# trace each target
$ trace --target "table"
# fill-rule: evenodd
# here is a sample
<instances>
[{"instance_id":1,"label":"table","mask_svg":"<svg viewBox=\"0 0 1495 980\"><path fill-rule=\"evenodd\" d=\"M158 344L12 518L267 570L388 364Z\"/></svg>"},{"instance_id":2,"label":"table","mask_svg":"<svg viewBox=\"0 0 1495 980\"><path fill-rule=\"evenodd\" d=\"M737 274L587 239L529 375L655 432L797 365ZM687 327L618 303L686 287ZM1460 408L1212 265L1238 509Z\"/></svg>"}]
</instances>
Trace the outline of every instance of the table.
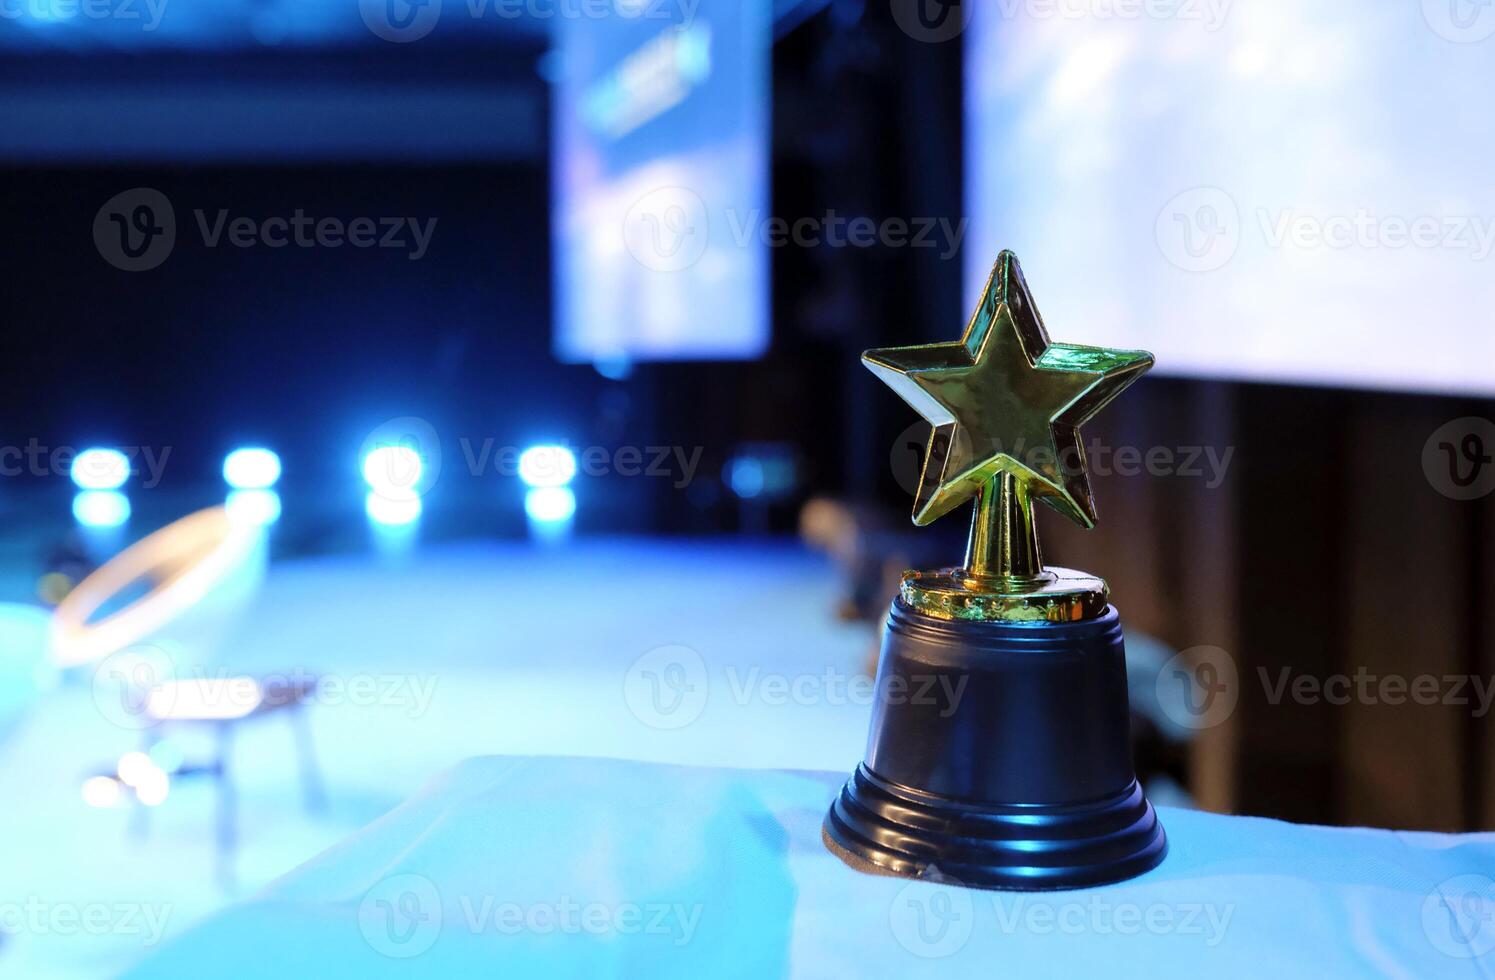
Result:
<instances>
[{"instance_id":1,"label":"table","mask_svg":"<svg viewBox=\"0 0 1495 980\"><path fill-rule=\"evenodd\" d=\"M305 712L308 701L316 696L317 678L304 676L259 678L244 676L209 678L197 677L168 681L144 693L142 718L149 723L143 730L142 749L148 756L153 746L179 728L203 728L212 732L214 748L211 761L165 774L172 779L201 774L211 775L216 787L215 850L218 880L230 886L234 879L234 860L238 837L236 805L237 795L231 762L234 733L243 726L270 715L282 715L289 721L294 740L294 754L301 781L304 809L313 814L325 808L325 793L316 762ZM133 826L136 837L145 835L148 807L139 800L137 787Z\"/></svg>"},{"instance_id":2,"label":"table","mask_svg":"<svg viewBox=\"0 0 1495 980\"><path fill-rule=\"evenodd\" d=\"M1160 807L1172 848L1161 868L1119 886L1060 893L999 893L858 873L827 853L820 840L820 820L844 773L709 768L585 758L476 757L443 772L410 800L248 900L220 913L136 965L131 977L637 976L1160 977L1491 977L1495 963L1495 834L1453 835L1304 826Z\"/></svg>"}]
</instances>

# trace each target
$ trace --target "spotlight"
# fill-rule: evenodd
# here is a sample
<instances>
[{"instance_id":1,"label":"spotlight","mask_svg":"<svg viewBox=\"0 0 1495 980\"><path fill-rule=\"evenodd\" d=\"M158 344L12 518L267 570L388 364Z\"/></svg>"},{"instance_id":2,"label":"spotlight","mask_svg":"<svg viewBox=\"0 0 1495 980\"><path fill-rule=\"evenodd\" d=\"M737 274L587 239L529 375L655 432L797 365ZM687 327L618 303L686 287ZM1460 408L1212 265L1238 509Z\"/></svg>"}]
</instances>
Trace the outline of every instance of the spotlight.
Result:
<instances>
[{"instance_id":1,"label":"spotlight","mask_svg":"<svg viewBox=\"0 0 1495 980\"><path fill-rule=\"evenodd\" d=\"M249 525L263 527L275 523L280 517L282 508L280 496L274 489L242 489L230 491L226 499L225 506L231 518Z\"/></svg>"},{"instance_id":2,"label":"spotlight","mask_svg":"<svg viewBox=\"0 0 1495 980\"><path fill-rule=\"evenodd\" d=\"M406 499L392 499L374 490L366 496L366 512L369 519L378 525L391 526L400 526L412 524L420 517L422 510L421 499L417 496L412 496Z\"/></svg>"},{"instance_id":3,"label":"spotlight","mask_svg":"<svg viewBox=\"0 0 1495 980\"><path fill-rule=\"evenodd\" d=\"M798 485L798 464L794 447L781 443L752 443L741 445L723 468L723 481L740 500L780 501L790 496Z\"/></svg>"},{"instance_id":4,"label":"spotlight","mask_svg":"<svg viewBox=\"0 0 1495 980\"><path fill-rule=\"evenodd\" d=\"M153 766L144 773L140 782L133 787L138 801L144 805L152 807L160 805L168 797L170 786L170 777L163 771Z\"/></svg>"},{"instance_id":5,"label":"spotlight","mask_svg":"<svg viewBox=\"0 0 1495 980\"><path fill-rule=\"evenodd\" d=\"M541 487L527 491L525 499L525 509L529 519L542 524L553 524L570 520L576 512L576 499L573 491L566 487Z\"/></svg>"},{"instance_id":6,"label":"spotlight","mask_svg":"<svg viewBox=\"0 0 1495 980\"><path fill-rule=\"evenodd\" d=\"M239 448L228 454L223 462L223 477L230 487L241 490L257 490L270 488L276 484L282 473L282 465L277 453L265 448Z\"/></svg>"},{"instance_id":7,"label":"spotlight","mask_svg":"<svg viewBox=\"0 0 1495 980\"><path fill-rule=\"evenodd\" d=\"M564 487L571 482L577 471L576 457L568 447L557 445L539 445L525 450L519 457L519 476L529 487L546 488Z\"/></svg>"},{"instance_id":8,"label":"spotlight","mask_svg":"<svg viewBox=\"0 0 1495 980\"><path fill-rule=\"evenodd\" d=\"M131 514L131 506L127 497L118 491L110 490L85 490L75 495L72 507L75 519L84 527L109 528L121 526L128 520Z\"/></svg>"},{"instance_id":9,"label":"spotlight","mask_svg":"<svg viewBox=\"0 0 1495 980\"><path fill-rule=\"evenodd\" d=\"M364 479L374 494L391 501L419 503L417 486L423 473L423 462L420 454L413 448L403 445L384 445L371 449L364 458L362 468Z\"/></svg>"},{"instance_id":10,"label":"spotlight","mask_svg":"<svg viewBox=\"0 0 1495 980\"><path fill-rule=\"evenodd\" d=\"M144 751L131 751L122 756L117 765L117 772L119 780L126 785L134 787L151 778L150 773L158 768L153 761Z\"/></svg>"},{"instance_id":11,"label":"spotlight","mask_svg":"<svg viewBox=\"0 0 1495 980\"><path fill-rule=\"evenodd\" d=\"M594 361L594 368L602 377L616 381L625 381L632 373L632 363L625 353L616 355L600 357Z\"/></svg>"},{"instance_id":12,"label":"spotlight","mask_svg":"<svg viewBox=\"0 0 1495 980\"><path fill-rule=\"evenodd\" d=\"M730 461L727 467L727 483L735 495L743 499L753 499L763 492L765 484L765 476L763 464L759 459L752 457L739 457Z\"/></svg>"},{"instance_id":13,"label":"spotlight","mask_svg":"<svg viewBox=\"0 0 1495 980\"><path fill-rule=\"evenodd\" d=\"M73 482L82 490L115 490L124 485L130 474L130 464L125 454L117 450L101 448L89 448L78 454L72 462L70 473Z\"/></svg>"}]
</instances>

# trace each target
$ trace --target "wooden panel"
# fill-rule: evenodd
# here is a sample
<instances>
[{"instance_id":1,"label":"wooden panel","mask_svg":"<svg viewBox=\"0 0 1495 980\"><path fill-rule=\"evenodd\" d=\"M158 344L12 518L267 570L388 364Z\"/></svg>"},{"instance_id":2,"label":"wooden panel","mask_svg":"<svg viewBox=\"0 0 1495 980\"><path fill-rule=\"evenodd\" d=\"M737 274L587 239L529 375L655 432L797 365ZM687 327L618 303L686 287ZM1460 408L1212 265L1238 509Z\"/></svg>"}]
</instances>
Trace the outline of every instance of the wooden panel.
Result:
<instances>
[{"instance_id":1,"label":"wooden panel","mask_svg":"<svg viewBox=\"0 0 1495 980\"><path fill-rule=\"evenodd\" d=\"M1202 457L1198 476L1186 471L1165 487L1170 490L1169 512L1177 515L1170 551L1173 559L1170 577L1175 586L1175 626L1165 637L1180 650L1203 645L1234 651L1241 649L1238 616L1238 491L1241 470L1236 466L1235 387L1221 384L1200 384L1187 390L1175 418L1186 421L1185 427L1172 429L1182 460L1197 447ZM1196 733L1190 757L1190 788L1200 807L1222 813L1236 810L1241 714L1236 711L1219 723Z\"/></svg>"},{"instance_id":2,"label":"wooden panel","mask_svg":"<svg viewBox=\"0 0 1495 980\"><path fill-rule=\"evenodd\" d=\"M1420 675L1453 676L1495 678L1495 624L1488 608L1495 591L1495 496L1476 502L1453 501L1437 492L1422 471L1421 451L1431 432L1448 419L1495 410L1436 398L1148 379L1098 417L1085 433L1107 448L1095 480L1101 526L1086 533L1049 514L1041 519L1048 559L1099 573L1109 580L1130 631L1151 633L1179 650L1204 645L1225 648L1238 664L1240 704L1228 721L1198 734L1190 762L1190 789L1205 808L1315 822L1454 830L1495 825L1495 720L1473 717L1474 705L1418 704L1398 692ZM1117 472L1115 451L1197 446L1234 451L1222 483L1173 474ZM1333 678L1347 678L1352 703L1332 704L1322 686ZM1283 677L1309 685L1306 698L1273 690ZM1368 697L1357 696L1357 675L1375 679Z\"/></svg>"},{"instance_id":3,"label":"wooden panel","mask_svg":"<svg viewBox=\"0 0 1495 980\"><path fill-rule=\"evenodd\" d=\"M1278 678L1284 672L1323 677L1337 669L1346 616L1320 613L1343 589L1342 517L1339 511L1344 450L1343 422L1347 396L1340 392L1244 385L1240 391L1238 470L1243 483L1240 508L1239 647L1234 652L1240 678L1238 808L1244 812L1307 822L1336 821L1340 770L1335 714L1285 698L1274 703L1261 677ZM1306 605L1304 595L1327 596L1325 603Z\"/></svg>"},{"instance_id":4,"label":"wooden panel","mask_svg":"<svg viewBox=\"0 0 1495 980\"><path fill-rule=\"evenodd\" d=\"M1158 438L1152 429L1156 403L1167 395L1165 382L1143 379L1082 430L1100 519L1096 528L1087 531L1044 509L1040 518L1046 558L1050 563L1078 568L1104 578L1109 583L1127 629L1161 635L1169 619L1168 583L1163 579L1163 562L1158 550L1160 493L1156 482L1132 457L1155 443ZM1117 453L1125 454L1118 466Z\"/></svg>"},{"instance_id":5,"label":"wooden panel","mask_svg":"<svg viewBox=\"0 0 1495 980\"><path fill-rule=\"evenodd\" d=\"M1470 643L1470 519L1476 508L1438 494L1422 471L1422 450L1430 434L1449 417L1444 403L1386 396L1361 402L1352 414L1346 472L1346 561L1351 571L1345 596L1347 642L1339 672L1357 680L1349 704L1339 708L1327 704L1320 710L1342 716L1343 823L1459 831L1466 823L1464 791L1467 751L1464 732L1472 709L1454 704L1415 704L1409 687L1425 677L1423 695L1449 691L1443 678L1467 674Z\"/></svg>"},{"instance_id":6,"label":"wooden panel","mask_svg":"<svg viewBox=\"0 0 1495 980\"><path fill-rule=\"evenodd\" d=\"M1474 576L1470 590L1470 602L1466 613L1473 617L1474 671L1487 684L1495 685L1495 611L1492 607L1492 599L1495 595L1495 493L1483 499L1477 509L1473 535L1479 549L1472 564ZM1473 722L1470 757L1467 763L1470 780L1470 797L1474 804L1468 830L1495 830L1495 719L1493 710ZM1495 403L1478 406L1478 414L1495 420Z\"/></svg>"},{"instance_id":7,"label":"wooden panel","mask_svg":"<svg viewBox=\"0 0 1495 980\"><path fill-rule=\"evenodd\" d=\"M1234 450L1234 385L1149 378L1125 395L1086 428L1087 444L1094 439L1102 450L1091 458L1101 520L1096 530L1084 532L1053 519L1043 528L1050 560L1101 574L1111 585L1129 634L1148 633L1178 650L1204 645L1236 650L1236 476ZM1216 727L1200 730L1189 750L1189 788L1202 807L1224 812L1235 808L1237 719L1234 715Z\"/></svg>"}]
</instances>

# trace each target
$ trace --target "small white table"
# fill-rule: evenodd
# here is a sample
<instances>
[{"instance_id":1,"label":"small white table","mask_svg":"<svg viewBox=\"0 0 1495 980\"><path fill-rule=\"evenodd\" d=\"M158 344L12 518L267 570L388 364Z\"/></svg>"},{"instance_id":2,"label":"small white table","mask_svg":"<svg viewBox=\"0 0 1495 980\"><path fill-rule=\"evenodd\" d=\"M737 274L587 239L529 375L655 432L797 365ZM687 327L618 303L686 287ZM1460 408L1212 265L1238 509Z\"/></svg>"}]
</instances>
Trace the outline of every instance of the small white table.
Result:
<instances>
[{"instance_id":1,"label":"small white table","mask_svg":"<svg viewBox=\"0 0 1495 980\"><path fill-rule=\"evenodd\" d=\"M289 720L295 740L296 763L301 778L304 806L310 814L325 808L325 795L305 714L306 703L316 694L316 677L279 678L267 681L245 676L173 680L150 690L144 695L143 716L148 723L144 729L141 749L148 754L153 746L177 728L204 728L213 732L214 753L206 764L189 766L167 775L177 778L202 774L212 775L216 786L215 849L219 882L228 887L233 881L235 856L238 840L236 807L237 799L231 764L233 737L240 726L273 714L282 714ZM148 807L136 801L131 829L138 837L146 834Z\"/></svg>"}]
</instances>

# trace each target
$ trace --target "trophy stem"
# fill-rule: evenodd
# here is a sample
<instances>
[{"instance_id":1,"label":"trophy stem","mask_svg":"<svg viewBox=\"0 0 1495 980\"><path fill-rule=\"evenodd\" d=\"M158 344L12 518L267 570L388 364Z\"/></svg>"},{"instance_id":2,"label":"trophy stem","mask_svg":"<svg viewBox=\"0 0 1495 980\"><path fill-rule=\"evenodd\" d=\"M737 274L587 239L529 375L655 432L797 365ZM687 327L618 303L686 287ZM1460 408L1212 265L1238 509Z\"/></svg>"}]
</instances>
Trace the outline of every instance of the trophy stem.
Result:
<instances>
[{"instance_id":1,"label":"trophy stem","mask_svg":"<svg viewBox=\"0 0 1495 980\"><path fill-rule=\"evenodd\" d=\"M965 564L966 576L980 583L998 582L1014 586L1032 585L1044 581L1042 558L1032 508L1032 501L1026 485L1009 472L1002 472L977 492Z\"/></svg>"}]
</instances>

